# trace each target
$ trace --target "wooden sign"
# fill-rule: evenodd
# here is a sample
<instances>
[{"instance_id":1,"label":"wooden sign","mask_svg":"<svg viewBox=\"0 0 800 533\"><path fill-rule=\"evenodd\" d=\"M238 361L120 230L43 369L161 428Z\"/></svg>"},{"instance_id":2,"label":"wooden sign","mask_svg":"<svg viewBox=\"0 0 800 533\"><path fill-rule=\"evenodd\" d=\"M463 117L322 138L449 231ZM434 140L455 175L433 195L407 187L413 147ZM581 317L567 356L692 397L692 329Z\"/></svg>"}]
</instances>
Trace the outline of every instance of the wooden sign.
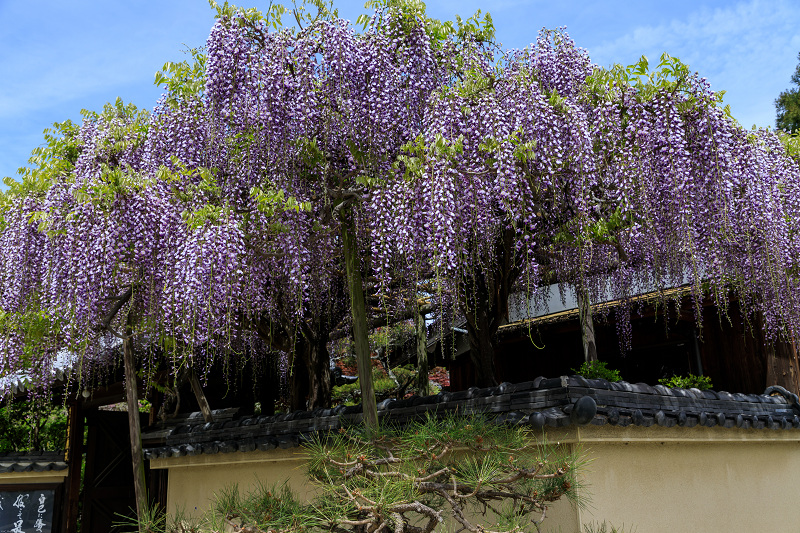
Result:
<instances>
[{"instance_id":1,"label":"wooden sign","mask_svg":"<svg viewBox=\"0 0 800 533\"><path fill-rule=\"evenodd\" d=\"M6 489L0 485L0 533L53 533L53 529L56 489L50 489L4 490Z\"/></svg>"}]
</instances>

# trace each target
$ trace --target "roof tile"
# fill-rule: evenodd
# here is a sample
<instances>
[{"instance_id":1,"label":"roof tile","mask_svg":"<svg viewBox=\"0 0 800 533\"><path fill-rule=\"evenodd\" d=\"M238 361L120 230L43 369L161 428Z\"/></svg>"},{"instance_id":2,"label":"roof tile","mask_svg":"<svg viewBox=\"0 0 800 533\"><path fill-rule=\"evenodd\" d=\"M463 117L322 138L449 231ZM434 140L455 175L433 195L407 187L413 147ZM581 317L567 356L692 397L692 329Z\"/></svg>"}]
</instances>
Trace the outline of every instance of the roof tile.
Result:
<instances>
[{"instance_id":1,"label":"roof tile","mask_svg":"<svg viewBox=\"0 0 800 533\"><path fill-rule=\"evenodd\" d=\"M586 424L624 426L692 427L699 425L707 427L792 429L800 428L800 405L796 396L779 387L769 387L764 395L758 395L668 388L662 385L651 386L643 383L611 382L577 376L549 378L539 377L532 381L516 384L504 383L499 386L481 389L473 387L466 391L445 392L433 396L383 400L378 406L380 418L403 422L432 414L440 416L450 412L466 414L498 414L497 423L521 424L536 428ZM145 455L150 458L184 455L223 453L296 447L318 433L337 429L348 424L360 423L363 411L359 405L267 416L233 418L227 411L223 420L203 424L196 415L184 416L170 432L162 426L146 433L147 441L160 444L149 445ZM0 453L0 468L5 464Z\"/></svg>"}]
</instances>

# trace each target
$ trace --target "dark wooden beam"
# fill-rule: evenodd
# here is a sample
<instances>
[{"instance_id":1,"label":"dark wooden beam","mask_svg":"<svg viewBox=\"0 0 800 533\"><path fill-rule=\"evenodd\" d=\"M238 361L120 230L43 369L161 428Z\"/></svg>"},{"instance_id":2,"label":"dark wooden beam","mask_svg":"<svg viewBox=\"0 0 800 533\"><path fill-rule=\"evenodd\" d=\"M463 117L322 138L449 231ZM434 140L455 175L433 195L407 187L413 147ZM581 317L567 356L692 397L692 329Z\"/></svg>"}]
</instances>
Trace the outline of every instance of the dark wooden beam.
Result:
<instances>
[{"instance_id":1,"label":"dark wooden beam","mask_svg":"<svg viewBox=\"0 0 800 533\"><path fill-rule=\"evenodd\" d=\"M116 382L104 387L100 387L96 389L91 390L89 397L83 401L83 408L88 409L108 405L125 402L125 386L124 382Z\"/></svg>"},{"instance_id":2,"label":"dark wooden beam","mask_svg":"<svg viewBox=\"0 0 800 533\"><path fill-rule=\"evenodd\" d=\"M201 411L205 422L208 423L213 422L213 416L208 402L198 378L193 368L189 372L189 381L192 389Z\"/></svg>"}]
</instances>

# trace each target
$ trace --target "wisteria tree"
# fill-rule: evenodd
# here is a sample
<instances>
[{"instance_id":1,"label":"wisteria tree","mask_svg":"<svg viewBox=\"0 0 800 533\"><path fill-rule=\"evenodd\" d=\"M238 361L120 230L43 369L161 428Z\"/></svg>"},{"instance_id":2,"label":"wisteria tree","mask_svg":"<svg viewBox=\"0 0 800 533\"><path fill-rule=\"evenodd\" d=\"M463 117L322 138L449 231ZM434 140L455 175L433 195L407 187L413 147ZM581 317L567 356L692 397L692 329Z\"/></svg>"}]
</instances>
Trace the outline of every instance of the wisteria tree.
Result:
<instances>
[{"instance_id":1,"label":"wisteria tree","mask_svg":"<svg viewBox=\"0 0 800 533\"><path fill-rule=\"evenodd\" d=\"M562 30L541 31L536 42L524 50L504 51L497 45L489 16L444 23L429 19L417 1L385 0L354 27L324 3L314 3L317 14L295 9L295 28L280 23L287 10L273 5L267 14L221 5L204 52L195 52L191 62L170 64L158 78L167 90L151 115L119 103L77 125L61 124L32 159L33 166L3 197L3 226L0 235L0 352L3 373L28 371L45 378L56 357L65 350L82 357L82 385L118 363L115 338L123 344L128 380L135 380L134 351L141 366L168 364L174 373L206 369L219 359L240 361L266 352L288 354L287 370L300 377L292 407L316 407L330 404L328 341L345 328L354 336L366 422L374 427L376 420L367 334L370 327L437 309L442 335L456 318L465 317L479 385L494 385L495 333L508 318L508 298L517 292L533 303L552 282L573 288L579 296L587 359L594 357L590 302L615 298L624 303L641 291L690 283L699 322L701 299L710 295L723 308L736 298L762 324L769 338L794 339L800 325L799 265L800 171L772 132L743 130L720 106L721 97L683 64L665 55L654 72L644 59L632 67L599 68ZM631 336L621 319L623 339Z\"/></svg>"},{"instance_id":2,"label":"wisteria tree","mask_svg":"<svg viewBox=\"0 0 800 533\"><path fill-rule=\"evenodd\" d=\"M273 185L263 170L270 167L280 174L281 170L257 151L259 139L270 138L265 132L255 136L256 128L238 127L235 122L238 117L218 114L212 91L206 89L206 66L194 67L171 64L157 81L165 82L169 90L156 115L151 133L152 172L165 177L167 193L177 202L191 234L200 235L226 221L235 227L240 248L227 250L235 264L240 285L219 295L226 312L209 314L201 294L187 293L180 280L174 288L174 294L184 293L171 310L175 324L186 322L187 313L197 323L213 324L214 338L219 340L244 339L252 332L271 349L288 355L292 386L292 408L322 407L330 402L327 348L328 335L346 312L342 283L337 274L340 264L329 233L318 224L319 213L312 212L313 205L299 200ZM199 262L195 254L204 255L203 250L187 250L177 280L198 279L195 290L203 290L205 280L213 277L214 262Z\"/></svg>"},{"instance_id":3,"label":"wisteria tree","mask_svg":"<svg viewBox=\"0 0 800 533\"><path fill-rule=\"evenodd\" d=\"M318 17L298 17L301 29L279 31L280 9L268 16L224 6L208 42L208 55L167 81L168 92L150 122L138 117L129 129L83 126L75 153L76 169L60 169L62 179L39 184L50 203L43 208L26 196L28 223L12 224L5 236L19 244L24 231L42 247L25 246L26 254L40 249L81 280L60 297L75 303L65 337L74 346L93 347L89 335L127 295L127 287L149 285L144 323L159 324L159 335L193 352L227 344L246 326L274 348L303 356L313 406L326 404L326 341L350 306L357 339L366 331L362 278L376 276L373 300L387 316L417 296L420 280L429 281L428 293L441 303L442 317L452 308L466 317L480 384L493 384L493 335L507 318L508 298L514 291L532 294L551 281L576 286L587 323L592 300L610 296L624 300L639 288L692 282L698 299L704 283L725 303L731 286L739 299L764 312L770 335L790 335L795 314L793 216L796 171L768 133L746 133L717 106L718 97L678 62L665 57L654 74L643 61L631 68L600 69L561 31L546 31L525 51L502 52L493 44L491 22L474 19L455 27L426 19L418 5L383 3L360 34L321 5ZM106 250L136 250L137 260L96 256L94 263L67 254L90 235L103 235ZM126 264L155 257L138 282L103 280L100 265ZM31 261L5 270L11 287L35 264L39 269L49 261ZM135 216L124 210L141 213L140 231L115 243ZM73 227L75 216L98 220L98 226ZM49 270L36 278L63 280L67 274ZM104 269L122 280L130 267ZM29 286L21 290L37 298L45 291ZM591 328L587 328L587 358L591 358Z\"/></svg>"},{"instance_id":4,"label":"wisteria tree","mask_svg":"<svg viewBox=\"0 0 800 533\"><path fill-rule=\"evenodd\" d=\"M335 249L325 250L328 257L337 257L349 294L350 322L360 369L365 415L373 426L376 421L370 376L371 368L367 334L370 326L420 313L416 284L431 274L426 262L389 271L368 257L374 234L386 229L375 225L370 199L388 186L401 148L423 129L431 93L450 79L455 50L471 33L427 19L420 4L391 2L378 5L374 16L362 19L363 31L359 33L320 4L318 16L296 16L300 29L270 31L269 19L250 12L221 9L221 17L209 40L205 97L218 133L223 134L229 147L232 140L246 154L235 174L238 186L259 196L266 189L284 191L315 215L309 234L314 239L330 239ZM291 269L292 283L305 284L304 271ZM315 294L306 295L311 300L324 299ZM294 243L298 236L290 232Z\"/></svg>"},{"instance_id":5,"label":"wisteria tree","mask_svg":"<svg viewBox=\"0 0 800 533\"><path fill-rule=\"evenodd\" d=\"M457 27L432 21L415 4L385 3L359 34L325 9L319 17L299 19L300 30L270 32L268 19L236 10L224 14L211 36L205 97L226 147L236 146L250 158L235 179L250 176L246 186L285 191L315 214L315 228L332 237L332 248L344 264L357 349L367 364L363 280L375 275L379 311L415 299L423 279L446 324L455 312L466 317L479 384L493 384L494 334L507 318L509 296L516 291L532 296L553 281L575 287L581 305L587 358L593 357L590 301L627 298L643 289L692 284L699 321L699 300L709 291L724 307L733 296L757 313L765 311L769 336L790 336L796 315L792 253L796 229L786 213L794 209L797 171L770 133L743 131L719 106L720 97L684 65L666 55L653 73L644 59L632 67L601 69L561 31L543 31L535 44L523 51L502 52L494 43L490 19L462 21ZM268 169L269 179L259 177L258 168Z\"/></svg>"},{"instance_id":6,"label":"wisteria tree","mask_svg":"<svg viewBox=\"0 0 800 533\"><path fill-rule=\"evenodd\" d=\"M443 292L452 295L467 323L472 357L482 385L495 384L493 335L508 317L508 296L517 291L536 301L537 291L553 282L574 287L580 304L587 360L593 357L590 301L618 299L624 303L636 293L690 283L700 321L700 300L710 293L723 308L735 297L755 314L763 314L769 338L791 338L798 327L797 232L798 170L771 132L743 130L718 104L722 98L678 61L665 55L655 71L649 72L646 58L631 67L604 69L591 64L586 52L576 47L564 31L542 31L536 43L527 49L494 55L489 47L459 69L455 81L433 93L424 132L405 148L396 180L375 202L384 216L375 246L377 256L406 262L412 243L422 240ZM622 319L622 340L631 336Z\"/></svg>"}]
</instances>

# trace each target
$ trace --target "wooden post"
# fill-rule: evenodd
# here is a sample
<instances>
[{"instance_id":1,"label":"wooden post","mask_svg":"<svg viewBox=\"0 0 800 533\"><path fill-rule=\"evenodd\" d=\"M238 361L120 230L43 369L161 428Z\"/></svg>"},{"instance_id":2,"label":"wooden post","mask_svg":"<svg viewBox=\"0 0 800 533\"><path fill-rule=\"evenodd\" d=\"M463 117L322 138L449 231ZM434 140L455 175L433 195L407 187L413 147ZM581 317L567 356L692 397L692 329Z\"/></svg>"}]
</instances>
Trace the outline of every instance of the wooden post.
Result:
<instances>
[{"instance_id":1,"label":"wooden post","mask_svg":"<svg viewBox=\"0 0 800 533\"><path fill-rule=\"evenodd\" d=\"M205 422L208 423L213 422L213 418L211 410L198 378L193 368L189 372L189 380L193 391L200 408L202 414Z\"/></svg>"},{"instance_id":2,"label":"wooden post","mask_svg":"<svg viewBox=\"0 0 800 533\"><path fill-rule=\"evenodd\" d=\"M364 424L369 433L378 426L377 407L372 378L372 367L369 342L361 271L358 250L355 240L355 232L351 221L342 220L341 229L351 307L352 325L362 402Z\"/></svg>"},{"instance_id":3,"label":"wooden post","mask_svg":"<svg viewBox=\"0 0 800 533\"><path fill-rule=\"evenodd\" d=\"M798 389L798 372L795 366L797 360L793 348L793 343L780 339L773 341L765 340L765 352L767 365L766 380L766 386L779 385L796 394L800 393Z\"/></svg>"},{"instance_id":4,"label":"wooden post","mask_svg":"<svg viewBox=\"0 0 800 533\"><path fill-rule=\"evenodd\" d=\"M595 336L592 315L591 303L589 297L588 291L581 283L576 289L577 300L579 312L579 319L581 327L585 361L588 362L597 361L597 352Z\"/></svg>"},{"instance_id":5,"label":"wooden post","mask_svg":"<svg viewBox=\"0 0 800 533\"><path fill-rule=\"evenodd\" d=\"M789 350L793 364L790 365L793 371L792 380L793 388L788 390L800 395L800 360L798 357L797 343L793 332L791 332L787 341Z\"/></svg>"},{"instance_id":6,"label":"wooden post","mask_svg":"<svg viewBox=\"0 0 800 533\"><path fill-rule=\"evenodd\" d=\"M427 356L427 333L425 323L425 317L421 310L421 306L417 304L417 309L415 315L416 337L417 376L416 381L418 395L423 396L430 394L429 377L429 366Z\"/></svg>"},{"instance_id":7,"label":"wooden post","mask_svg":"<svg viewBox=\"0 0 800 533\"><path fill-rule=\"evenodd\" d=\"M64 516L64 525L63 530L67 533L78 533L77 527L78 505L80 499L81 475L83 459L84 417L82 406L79 400L69 404L68 410L67 447L65 458L68 465L68 472L66 492L66 502Z\"/></svg>"},{"instance_id":8,"label":"wooden post","mask_svg":"<svg viewBox=\"0 0 800 533\"><path fill-rule=\"evenodd\" d=\"M697 375L702 376L704 375L703 371L702 358L698 341L698 337L697 330L695 326L693 326L692 331L693 348L697 369Z\"/></svg>"},{"instance_id":9,"label":"wooden post","mask_svg":"<svg viewBox=\"0 0 800 533\"><path fill-rule=\"evenodd\" d=\"M126 334L123 341L123 352L125 376L125 384L132 459L134 487L137 511L137 515L140 521L144 519L148 504L147 497L139 411L136 368L134 362L134 352L131 323L131 318L129 314L126 330Z\"/></svg>"}]
</instances>

